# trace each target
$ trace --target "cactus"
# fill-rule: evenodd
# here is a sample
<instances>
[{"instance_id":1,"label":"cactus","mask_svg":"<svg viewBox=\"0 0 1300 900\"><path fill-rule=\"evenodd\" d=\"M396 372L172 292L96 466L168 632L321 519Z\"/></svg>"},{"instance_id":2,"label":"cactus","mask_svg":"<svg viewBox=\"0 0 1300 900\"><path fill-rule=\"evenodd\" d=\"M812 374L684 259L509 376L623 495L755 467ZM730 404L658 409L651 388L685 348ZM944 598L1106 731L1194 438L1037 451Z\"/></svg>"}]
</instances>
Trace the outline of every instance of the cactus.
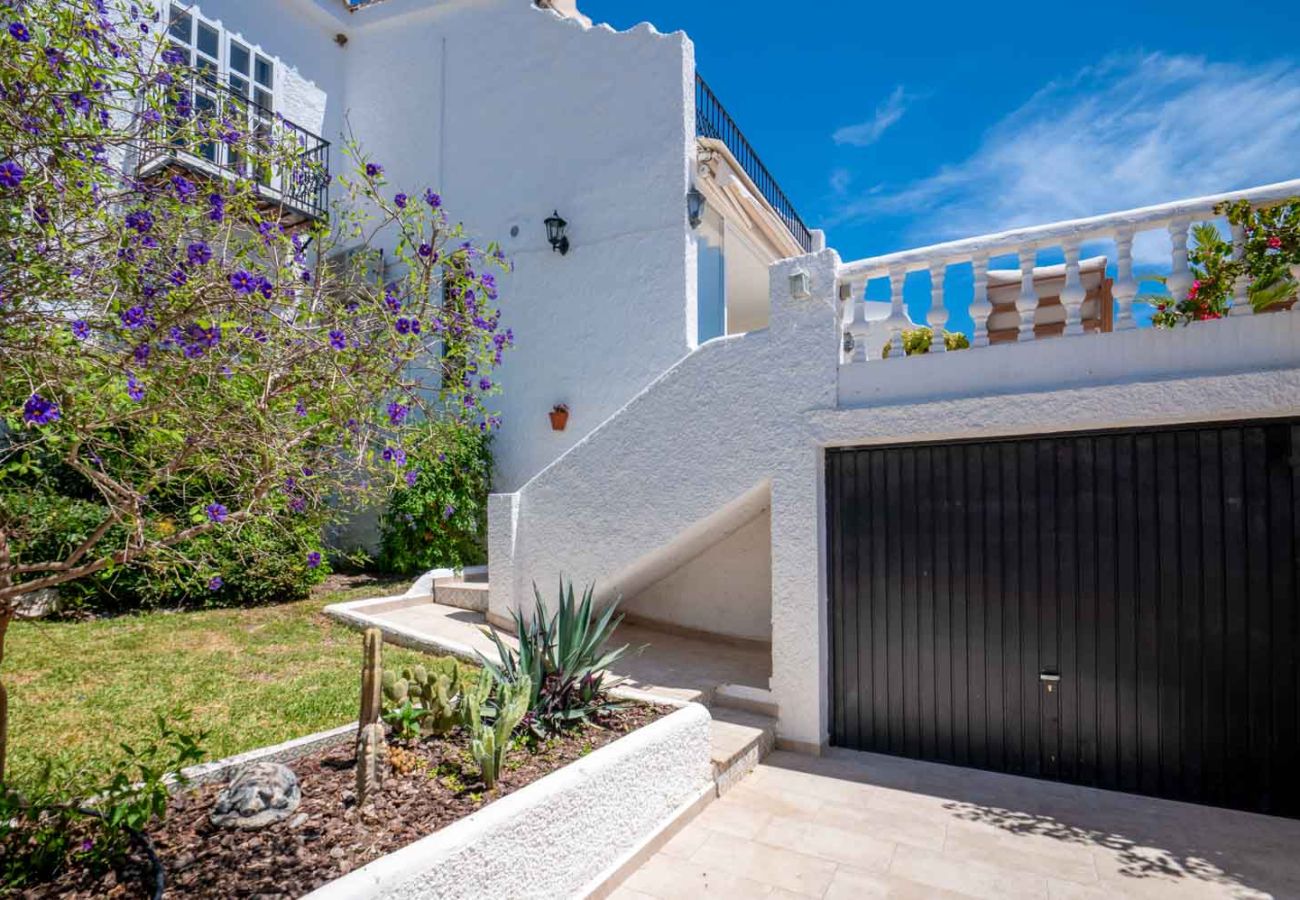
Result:
<instances>
[{"instance_id":1,"label":"cactus","mask_svg":"<svg viewBox=\"0 0 1300 900\"><path fill-rule=\"evenodd\" d=\"M494 681L491 673L485 670L481 670L478 677L474 682L463 678L460 707L461 724L468 729L477 728L482 709L489 699Z\"/></svg>"},{"instance_id":2,"label":"cactus","mask_svg":"<svg viewBox=\"0 0 1300 900\"><path fill-rule=\"evenodd\" d=\"M382 632L376 628L366 629L363 638L363 653L359 729L378 721L381 710L381 681L385 674L382 670Z\"/></svg>"},{"instance_id":3,"label":"cactus","mask_svg":"<svg viewBox=\"0 0 1300 900\"><path fill-rule=\"evenodd\" d=\"M409 693L409 684L407 680L399 677L396 673L390 670L384 670L381 679L381 686L385 706L390 707L400 706L407 700Z\"/></svg>"},{"instance_id":4,"label":"cactus","mask_svg":"<svg viewBox=\"0 0 1300 900\"><path fill-rule=\"evenodd\" d=\"M458 725L468 725L466 714L470 686L474 688L472 695L480 707L491 689L491 678L480 684L471 683L463 674L454 659L433 660L429 665L404 666L401 671L385 670L381 678L381 684L384 704L390 718L408 702L420 712L421 732L426 735L445 735Z\"/></svg>"},{"instance_id":5,"label":"cactus","mask_svg":"<svg viewBox=\"0 0 1300 900\"><path fill-rule=\"evenodd\" d=\"M373 723L359 729L355 787L358 806L364 806L381 783L383 764L386 758L387 752L383 728L379 723Z\"/></svg>"},{"instance_id":6,"label":"cactus","mask_svg":"<svg viewBox=\"0 0 1300 900\"><path fill-rule=\"evenodd\" d=\"M471 740L471 753L479 768L485 787L490 790L495 789L513 733L528 712L531 689L531 679L525 675L515 682L501 684L498 694L497 714L494 722L486 726L481 719L481 712L477 709L472 713ZM490 687L492 675L486 673Z\"/></svg>"}]
</instances>

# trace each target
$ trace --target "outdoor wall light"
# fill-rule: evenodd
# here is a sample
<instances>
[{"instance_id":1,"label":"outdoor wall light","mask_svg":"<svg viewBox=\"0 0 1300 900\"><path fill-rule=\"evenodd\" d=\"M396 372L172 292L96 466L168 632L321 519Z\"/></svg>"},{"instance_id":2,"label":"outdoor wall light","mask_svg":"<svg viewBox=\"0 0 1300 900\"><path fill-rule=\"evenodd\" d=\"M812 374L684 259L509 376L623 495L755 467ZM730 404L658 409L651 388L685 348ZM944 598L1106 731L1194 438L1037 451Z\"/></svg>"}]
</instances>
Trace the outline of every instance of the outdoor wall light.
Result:
<instances>
[{"instance_id":1,"label":"outdoor wall light","mask_svg":"<svg viewBox=\"0 0 1300 900\"><path fill-rule=\"evenodd\" d=\"M569 247L569 241L565 233L567 222L560 217L557 210L552 215L544 220L547 233L548 240L553 250L563 255L567 254Z\"/></svg>"},{"instance_id":2,"label":"outdoor wall light","mask_svg":"<svg viewBox=\"0 0 1300 900\"><path fill-rule=\"evenodd\" d=\"M696 186L692 185L686 196L687 200L688 219L691 227L696 228L701 224L704 210L706 205L706 199L703 194Z\"/></svg>"}]
</instances>

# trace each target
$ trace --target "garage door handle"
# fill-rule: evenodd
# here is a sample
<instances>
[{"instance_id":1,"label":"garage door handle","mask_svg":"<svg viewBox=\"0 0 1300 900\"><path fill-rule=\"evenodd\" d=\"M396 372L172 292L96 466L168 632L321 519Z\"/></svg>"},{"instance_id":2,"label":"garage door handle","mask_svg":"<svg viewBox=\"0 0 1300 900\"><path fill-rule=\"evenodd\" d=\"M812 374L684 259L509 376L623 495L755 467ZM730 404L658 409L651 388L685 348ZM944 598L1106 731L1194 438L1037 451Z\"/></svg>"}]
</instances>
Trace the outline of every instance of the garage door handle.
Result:
<instances>
[{"instance_id":1,"label":"garage door handle","mask_svg":"<svg viewBox=\"0 0 1300 900\"><path fill-rule=\"evenodd\" d=\"M1061 679L1060 673L1045 671L1040 673L1040 681L1047 683L1058 683Z\"/></svg>"}]
</instances>

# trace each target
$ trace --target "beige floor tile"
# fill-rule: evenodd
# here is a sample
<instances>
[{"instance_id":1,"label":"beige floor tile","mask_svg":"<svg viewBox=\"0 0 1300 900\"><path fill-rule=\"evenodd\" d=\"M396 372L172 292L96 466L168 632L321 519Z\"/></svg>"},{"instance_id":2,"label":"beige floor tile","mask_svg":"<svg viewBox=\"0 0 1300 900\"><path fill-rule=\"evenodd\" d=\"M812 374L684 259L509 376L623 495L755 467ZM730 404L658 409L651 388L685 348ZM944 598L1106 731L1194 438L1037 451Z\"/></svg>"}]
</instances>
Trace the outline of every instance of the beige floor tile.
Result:
<instances>
[{"instance_id":1,"label":"beige floor tile","mask_svg":"<svg viewBox=\"0 0 1300 900\"><path fill-rule=\"evenodd\" d=\"M855 832L821 824L817 821L773 817L755 839L760 843L852 866L865 871L885 872L889 866L895 846L892 842L871 837Z\"/></svg>"},{"instance_id":2,"label":"beige floor tile","mask_svg":"<svg viewBox=\"0 0 1300 900\"><path fill-rule=\"evenodd\" d=\"M688 859L700 845L707 835L698 825L698 815L695 820L689 823L675 834L659 848L658 853L667 856Z\"/></svg>"},{"instance_id":3,"label":"beige floor tile","mask_svg":"<svg viewBox=\"0 0 1300 900\"><path fill-rule=\"evenodd\" d=\"M704 867L720 869L774 888L782 888L805 896L820 897L830 883L836 865L826 860L785 849L715 833L710 836L691 858L691 862Z\"/></svg>"},{"instance_id":4,"label":"beige floor tile","mask_svg":"<svg viewBox=\"0 0 1300 900\"><path fill-rule=\"evenodd\" d=\"M862 802L877 789L851 781L772 766L763 766L755 771L755 785L765 789L773 789L826 801L846 803Z\"/></svg>"},{"instance_id":5,"label":"beige floor tile","mask_svg":"<svg viewBox=\"0 0 1300 900\"><path fill-rule=\"evenodd\" d=\"M896 850L888 874L937 888L992 900L1047 900L1047 882L1043 876L966 859L959 859L900 844Z\"/></svg>"},{"instance_id":6,"label":"beige floor tile","mask_svg":"<svg viewBox=\"0 0 1300 900\"><path fill-rule=\"evenodd\" d=\"M842 867L837 870L830 886L824 895L824 900L967 900L971 895L944 890L925 884L884 874L856 870L849 867Z\"/></svg>"},{"instance_id":7,"label":"beige floor tile","mask_svg":"<svg viewBox=\"0 0 1300 900\"><path fill-rule=\"evenodd\" d=\"M995 829L973 828L963 823L951 823L943 850L944 855L952 858L975 860L1017 871L1033 872L1048 877L1054 877L1083 884L1096 883L1098 876L1091 851L1085 846L1064 844L1039 835L1022 835Z\"/></svg>"},{"instance_id":8,"label":"beige floor tile","mask_svg":"<svg viewBox=\"0 0 1300 900\"><path fill-rule=\"evenodd\" d=\"M1085 885L1048 878L1049 900L1114 900L1118 896L1114 891L1113 887L1106 887L1099 884Z\"/></svg>"},{"instance_id":9,"label":"beige floor tile","mask_svg":"<svg viewBox=\"0 0 1300 900\"><path fill-rule=\"evenodd\" d=\"M783 790L772 784L753 781L747 778L729 791L720 802L738 805L755 812L792 817L814 815L824 806L825 801L812 797Z\"/></svg>"},{"instance_id":10,"label":"beige floor tile","mask_svg":"<svg viewBox=\"0 0 1300 900\"><path fill-rule=\"evenodd\" d=\"M821 824L840 828L871 837L915 846L942 852L947 833L948 823L939 817L900 810L885 811L868 806L826 803L808 818Z\"/></svg>"},{"instance_id":11,"label":"beige floor tile","mask_svg":"<svg viewBox=\"0 0 1300 900\"><path fill-rule=\"evenodd\" d=\"M772 817L771 813L742 804L730 802L730 792L726 797L713 802L703 810L691 824L714 832L718 832L746 839L752 839L765 827Z\"/></svg>"},{"instance_id":12,"label":"beige floor tile","mask_svg":"<svg viewBox=\"0 0 1300 900\"><path fill-rule=\"evenodd\" d=\"M622 885L609 894L607 900L655 900L653 895L647 894L634 890Z\"/></svg>"},{"instance_id":13,"label":"beige floor tile","mask_svg":"<svg viewBox=\"0 0 1300 900\"><path fill-rule=\"evenodd\" d=\"M676 858L656 855L628 878L623 887L665 900L705 896L712 898L734 898L738 900L771 897L772 886L711 866L694 863Z\"/></svg>"}]
</instances>

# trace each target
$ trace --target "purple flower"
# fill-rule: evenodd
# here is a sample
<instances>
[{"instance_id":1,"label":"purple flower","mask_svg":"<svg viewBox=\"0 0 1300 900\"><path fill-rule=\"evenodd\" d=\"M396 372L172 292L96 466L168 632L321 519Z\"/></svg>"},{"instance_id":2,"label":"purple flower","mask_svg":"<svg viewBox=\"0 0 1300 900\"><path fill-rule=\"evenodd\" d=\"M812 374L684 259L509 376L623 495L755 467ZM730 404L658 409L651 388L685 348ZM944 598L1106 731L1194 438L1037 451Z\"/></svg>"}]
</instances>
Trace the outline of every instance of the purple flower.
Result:
<instances>
[{"instance_id":1,"label":"purple flower","mask_svg":"<svg viewBox=\"0 0 1300 900\"><path fill-rule=\"evenodd\" d=\"M300 514L304 512L306 508L306 499L296 496L290 499L288 505L289 510L296 514Z\"/></svg>"},{"instance_id":2,"label":"purple flower","mask_svg":"<svg viewBox=\"0 0 1300 900\"><path fill-rule=\"evenodd\" d=\"M415 469L410 469L405 473L404 477L408 487L414 487L418 481L419 470Z\"/></svg>"},{"instance_id":3,"label":"purple flower","mask_svg":"<svg viewBox=\"0 0 1300 900\"><path fill-rule=\"evenodd\" d=\"M188 277L184 271L180 269L176 269L169 273L168 279L172 285L179 287L184 285L187 281Z\"/></svg>"},{"instance_id":4,"label":"purple flower","mask_svg":"<svg viewBox=\"0 0 1300 900\"><path fill-rule=\"evenodd\" d=\"M420 321L418 319L412 318L410 324L411 332L416 335L420 334L422 329Z\"/></svg>"},{"instance_id":5,"label":"purple flower","mask_svg":"<svg viewBox=\"0 0 1300 900\"><path fill-rule=\"evenodd\" d=\"M140 402L144 399L145 389L137 380L133 374L128 373L127 386L127 392L130 399L135 402Z\"/></svg>"},{"instance_id":6,"label":"purple flower","mask_svg":"<svg viewBox=\"0 0 1300 900\"><path fill-rule=\"evenodd\" d=\"M20 22L13 22L8 27L8 33L16 40L23 43L30 41L30 33L24 24Z\"/></svg>"},{"instance_id":7,"label":"purple flower","mask_svg":"<svg viewBox=\"0 0 1300 900\"><path fill-rule=\"evenodd\" d=\"M207 587L209 591L216 592L220 590L224 583L222 578L218 575L209 579Z\"/></svg>"},{"instance_id":8,"label":"purple flower","mask_svg":"<svg viewBox=\"0 0 1300 900\"><path fill-rule=\"evenodd\" d=\"M148 342L138 345L133 351L133 357L136 362L143 364L149 359L151 348Z\"/></svg>"},{"instance_id":9,"label":"purple flower","mask_svg":"<svg viewBox=\"0 0 1300 900\"><path fill-rule=\"evenodd\" d=\"M47 400L38 394L32 393L24 405L24 420L30 424L39 425L45 425L60 419L60 413L57 403Z\"/></svg>"},{"instance_id":10,"label":"purple flower","mask_svg":"<svg viewBox=\"0 0 1300 900\"><path fill-rule=\"evenodd\" d=\"M395 205L400 209L405 209L408 201L408 196L404 193L399 193L395 195L394 200Z\"/></svg>"},{"instance_id":11,"label":"purple flower","mask_svg":"<svg viewBox=\"0 0 1300 900\"><path fill-rule=\"evenodd\" d=\"M25 175L25 169L16 162L11 160L0 163L0 186L11 189L19 187L22 180Z\"/></svg>"},{"instance_id":12,"label":"purple flower","mask_svg":"<svg viewBox=\"0 0 1300 900\"><path fill-rule=\"evenodd\" d=\"M336 350L345 350L347 345L346 337L342 331L332 329L329 333L329 342L331 347Z\"/></svg>"},{"instance_id":13,"label":"purple flower","mask_svg":"<svg viewBox=\"0 0 1300 900\"><path fill-rule=\"evenodd\" d=\"M125 225L141 234L145 234L152 229L154 222L152 215L147 210L134 210L125 217Z\"/></svg>"},{"instance_id":14,"label":"purple flower","mask_svg":"<svg viewBox=\"0 0 1300 900\"><path fill-rule=\"evenodd\" d=\"M228 509L222 504L214 502L209 504L205 509L206 515L211 522L217 524L223 524L228 515Z\"/></svg>"},{"instance_id":15,"label":"purple flower","mask_svg":"<svg viewBox=\"0 0 1300 900\"><path fill-rule=\"evenodd\" d=\"M129 329L136 329L144 326L148 324L149 319L146 308L137 304L119 313L119 317L123 326Z\"/></svg>"},{"instance_id":16,"label":"purple flower","mask_svg":"<svg viewBox=\"0 0 1300 900\"><path fill-rule=\"evenodd\" d=\"M382 165L375 163L367 163L365 167L365 172L368 177L375 178L382 176L384 171Z\"/></svg>"},{"instance_id":17,"label":"purple flower","mask_svg":"<svg viewBox=\"0 0 1300 900\"><path fill-rule=\"evenodd\" d=\"M85 320L79 319L72 322L71 329L73 336L80 340L84 340L90 335L90 326Z\"/></svg>"},{"instance_id":18,"label":"purple flower","mask_svg":"<svg viewBox=\"0 0 1300 900\"><path fill-rule=\"evenodd\" d=\"M402 307L402 301L399 295L397 286L393 284L386 285L384 300L389 309L394 312L398 312Z\"/></svg>"},{"instance_id":19,"label":"purple flower","mask_svg":"<svg viewBox=\"0 0 1300 900\"><path fill-rule=\"evenodd\" d=\"M405 465L406 457L404 450L386 446L380 455L385 462L393 462L400 466Z\"/></svg>"},{"instance_id":20,"label":"purple flower","mask_svg":"<svg viewBox=\"0 0 1300 900\"><path fill-rule=\"evenodd\" d=\"M436 210L441 207L442 201L440 195L435 192L430 188L425 191L423 198L424 200L432 209Z\"/></svg>"},{"instance_id":21,"label":"purple flower","mask_svg":"<svg viewBox=\"0 0 1300 900\"><path fill-rule=\"evenodd\" d=\"M170 47L162 52L161 57L162 62L168 65L179 65L188 61L186 52L176 48Z\"/></svg>"},{"instance_id":22,"label":"purple flower","mask_svg":"<svg viewBox=\"0 0 1300 900\"><path fill-rule=\"evenodd\" d=\"M306 559L307 566L310 568L316 568L320 565L322 560L321 553L317 551L308 552Z\"/></svg>"},{"instance_id":23,"label":"purple flower","mask_svg":"<svg viewBox=\"0 0 1300 900\"><path fill-rule=\"evenodd\" d=\"M395 426L400 425L405 419L409 412L409 406L394 401L389 404L387 408L387 413L391 424Z\"/></svg>"},{"instance_id":24,"label":"purple flower","mask_svg":"<svg viewBox=\"0 0 1300 900\"><path fill-rule=\"evenodd\" d=\"M296 402L294 410L297 416L302 417L306 417L308 414L307 408L305 403L300 397Z\"/></svg>"},{"instance_id":25,"label":"purple flower","mask_svg":"<svg viewBox=\"0 0 1300 900\"><path fill-rule=\"evenodd\" d=\"M455 506L451 504L448 504L444 507L442 515L444 520L449 520L454 514L456 510Z\"/></svg>"},{"instance_id":26,"label":"purple flower","mask_svg":"<svg viewBox=\"0 0 1300 900\"><path fill-rule=\"evenodd\" d=\"M187 259L189 264L193 266L200 266L204 265L212 259L212 253L207 243L203 241L196 241L189 244L187 248Z\"/></svg>"},{"instance_id":27,"label":"purple flower","mask_svg":"<svg viewBox=\"0 0 1300 900\"><path fill-rule=\"evenodd\" d=\"M232 289L237 293L243 295L251 294L258 286L257 279L247 271L242 269L232 273L229 277L229 282Z\"/></svg>"},{"instance_id":28,"label":"purple flower","mask_svg":"<svg viewBox=\"0 0 1300 900\"><path fill-rule=\"evenodd\" d=\"M419 256L426 258L432 257L433 250L432 246L427 243L421 243L417 250Z\"/></svg>"},{"instance_id":29,"label":"purple flower","mask_svg":"<svg viewBox=\"0 0 1300 900\"><path fill-rule=\"evenodd\" d=\"M197 193L197 187L191 180L180 175L175 175L171 180L171 184L176 193L179 200L183 202L187 202Z\"/></svg>"},{"instance_id":30,"label":"purple flower","mask_svg":"<svg viewBox=\"0 0 1300 900\"><path fill-rule=\"evenodd\" d=\"M222 222L224 217L224 197L218 193L212 193L208 198L210 209L208 216L211 221L216 222Z\"/></svg>"},{"instance_id":31,"label":"purple flower","mask_svg":"<svg viewBox=\"0 0 1300 900\"><path fill-rule=\"evenodd\" d=\"M493 385L492 381L486 377L482 377L479 381L479 388L483 391L487 391L491 389Z\"/></svg>"}]
</instances>

